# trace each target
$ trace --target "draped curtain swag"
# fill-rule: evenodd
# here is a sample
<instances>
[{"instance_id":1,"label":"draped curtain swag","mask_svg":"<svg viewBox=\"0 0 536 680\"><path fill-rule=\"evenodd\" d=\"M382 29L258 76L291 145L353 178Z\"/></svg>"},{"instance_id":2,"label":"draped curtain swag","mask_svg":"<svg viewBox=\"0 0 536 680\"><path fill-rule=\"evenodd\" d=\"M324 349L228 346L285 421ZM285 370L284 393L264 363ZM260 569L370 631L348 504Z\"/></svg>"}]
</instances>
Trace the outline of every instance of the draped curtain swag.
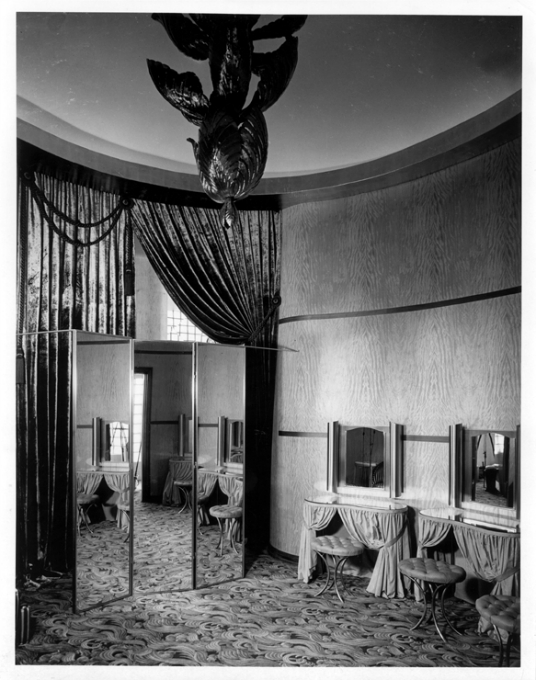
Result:
<instances>
[{"instance_id":1,"label":"draped curtain swag","mask_svg":"<svg viewBox=\"0 0 536 680\"><path fill-rule=\"evenodd\" d=\"M276 325L275 314L279 301L279 286L280 214L269 211L240 211L238 223L231 229L222 229L217 210L196 208L142 201L136 201L132 214L134 230L153 268L173 301L189 319L214 341L230 344L248 344L274 348L276 341Z\"/></svg>"},{"instance_id":2,"label":"draped curtain swag","mask_svg":"<svg viewBox=\"0 0 536 680\"><path fill-rule=\"evenodd\" d=\"M22 581L27 575L35 577L47 570L66 571L72 567L71 456L70 446L73 335L67 328L134 337L135 325L135 297L126 295L125 281L134 275L133 241L129 224L129 210L119 204L121 198L39 173L34 175L21 172L19 179L18 245L17 430L17 578Z\"/></svg>"},{"instance_id":3,"label":"draped curtain swag","mask_svg":"<svg viewBox=\"0 0 536 680\"><path fill-rule=\"evenodd\" d=\"M174 481L185 482L191 482L193 477L193 465L192 461L178 460L173 460L172 457L169 461L169 471L164 486L162 497L162 505L178 505L180 502L180 496L178 488L174 486Z\"/></svg>"},{"instance_id":4,"label":"draped curtain swag","mask_svg":"<svg viewBox=\"0 0 536 680\"><path fill-rule=\"evenodd\" d=\"M398 570L398 562L410 556L409 541L406 525L406 509L392 510L337 507L326 505L315 505L305 501L303 513L304 524L301 535L298 574L306 583L311 577L317 562L317 553L311 549L311 543L317 531L326 528L337 511L348 533L361 542L368 548L378 550L378 556L367 591L379 597L402 598L406 595L404 585Z\"/></svg>"}]
</instances>

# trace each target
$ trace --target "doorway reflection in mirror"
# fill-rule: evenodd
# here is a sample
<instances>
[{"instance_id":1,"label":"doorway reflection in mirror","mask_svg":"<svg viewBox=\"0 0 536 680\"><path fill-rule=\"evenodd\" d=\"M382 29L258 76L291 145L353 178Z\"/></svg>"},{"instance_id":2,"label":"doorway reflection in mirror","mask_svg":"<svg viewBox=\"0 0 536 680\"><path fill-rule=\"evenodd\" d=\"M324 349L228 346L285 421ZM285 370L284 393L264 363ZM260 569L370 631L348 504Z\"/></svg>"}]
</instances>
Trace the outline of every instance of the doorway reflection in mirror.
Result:
<instances>
[{"instance_id":1,"label":"doorway reflection in mirror","mask_svg":"<svg viewBox=\"0 0 536 680\"><path fill-rule=\"evenodd\" d=\"M513 507L513 502L515 471L515 460L511 450L511 441L508 436L495 432L482 433L471 438L472 469L471 500L481 503L502 507Z\"/></svg>"},{"instance_id":2,"label":"doorway reflection in mirror","mask_svg":"<svg viewBox=\"0 0 536 680\"><path fill-rule=\"evenodd\" d=\"M341 427L341 443L340 450L342 454L342 478L347 486L354 486L372 488L384 488L384 452L385 448L384 433L377 429L366 427Z\"/></svg>"}]
</instances>

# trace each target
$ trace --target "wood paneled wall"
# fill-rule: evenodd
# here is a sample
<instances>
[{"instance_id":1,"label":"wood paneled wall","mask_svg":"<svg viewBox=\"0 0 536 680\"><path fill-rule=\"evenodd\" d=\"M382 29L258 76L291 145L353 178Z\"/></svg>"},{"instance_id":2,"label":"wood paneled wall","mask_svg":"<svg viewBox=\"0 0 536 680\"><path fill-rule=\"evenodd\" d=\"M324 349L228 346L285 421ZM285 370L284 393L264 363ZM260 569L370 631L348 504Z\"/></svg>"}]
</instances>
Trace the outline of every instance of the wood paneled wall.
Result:
<instances>
[{"instance_id":1,"label":"wood paneled wall","mask_svg":"<svg viewBox=\"0 0 536 680\"><path fill-rule=\"evenodd\" d=\"M521 285L520 144L518 139L473 159L412 182L358 196L295 206L283 211L281 295L279 345L298 349L299 353L282 353L278 364L272 471L271 543L277 550L297 556L303 498L324 481L326 465L326 439L282 435L278 433L316 433L325 431L328 420L357 425L387 425L390 421L402 424L407 435L447 436L449 425L458 422L473 428L514 429L520 421L520 355L521 297L519 293L486 297ZM404 446L404 484L402 497L415 508L448 503L448 444L407 441ZM457 305L459 298L483 296ZM335 318L314 318L327 313Z\"/></svg>"},{"instance_id":2,"label":"wood paneled wall","mask_svg":"<svg viewBox=\"0 0 536 680\"><path fill-rule=\"evenodd\" d=\"M245 349L241 347L206 344L199 344L197 350L198 390L197 395L198 420L199 424L198 438L198 464L203 465L217 465L218 420L221 415L231 419L244 420L245 414L244 400L245 396Z\"/></svg>"}]
</instances>

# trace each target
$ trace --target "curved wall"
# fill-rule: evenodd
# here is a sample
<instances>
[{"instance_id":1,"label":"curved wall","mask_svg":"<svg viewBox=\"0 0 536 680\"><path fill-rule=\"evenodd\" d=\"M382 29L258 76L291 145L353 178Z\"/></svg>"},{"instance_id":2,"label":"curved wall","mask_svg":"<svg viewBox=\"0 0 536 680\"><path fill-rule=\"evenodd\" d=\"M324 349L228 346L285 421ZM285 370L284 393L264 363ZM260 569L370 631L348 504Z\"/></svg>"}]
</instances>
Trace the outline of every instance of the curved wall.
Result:
<instances>
[{"instance_id":1,"label":"curved wall","mask_svg":"<svg viewBox=\"0 0 536 680\"><path fill-rule=\"evenodd\" d=\"M359 425L387 425L390 420L404 425L406 435L446 437L450 425L459 422L471 428L515 429L520 420L521 233L520 218L520 139L516 139L474 158L413 181L351 197L294 206L283 210L282 264L279 345L297 349L298 353L282 353L278 365L272 470L271 545L282 553L298 555L303 498L326 479L326 439L321 436L330 420ZM404 447L404 481L402 497L414 508L448 503L448 445L440 441L406 441Z\"/></svg>"}]
</instances>

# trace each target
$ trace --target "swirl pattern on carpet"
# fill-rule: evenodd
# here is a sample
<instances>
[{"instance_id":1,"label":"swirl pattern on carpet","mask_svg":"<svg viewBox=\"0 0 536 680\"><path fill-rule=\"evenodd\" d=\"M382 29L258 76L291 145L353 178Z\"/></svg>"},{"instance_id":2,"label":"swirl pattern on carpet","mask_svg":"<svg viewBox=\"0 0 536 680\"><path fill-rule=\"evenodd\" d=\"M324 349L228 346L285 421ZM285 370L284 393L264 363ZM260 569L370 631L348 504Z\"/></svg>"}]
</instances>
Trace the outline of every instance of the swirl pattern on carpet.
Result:
<instances>
[{"instance_id":1,"label":"swirl pattern on carpet","mask_svg":"<svg viewBox=\"0 0 536 680\"><path fill-rule=\"evenodd\" d=\"M234 581L232 555L226 568L226 555L206 581L214 584L191 591L191 513L178 514L176 508L136 503L134 596L77 615L72 612L71 580L63 577L44 582L39 588L21 592L22 601L31 606L34 630L31 640L15 649L17 665L79 665L309 667L490 667L498 664L498 645L493 639L477 633L478 614L471 604L450 597L447 604L462 637L447 633L447 643L442 642L431 624L409 632L421 615L421 606L412 599L388 600L367 593L368 577L346 577L346 603L341 604L332 590L318 597L319 583L306 584L297 579L297 566L267 555L249 556L247 576ZM98 577L92 585L94 595L104 588L105 579ZM217 531L203 549L216 553ZM102 551L98 554L102 569L114 574L114 564L103 565ZM511 665L519 665L516 652ZM92 569L84 577L91 581Z\"/></svg>"}]
</instances>

